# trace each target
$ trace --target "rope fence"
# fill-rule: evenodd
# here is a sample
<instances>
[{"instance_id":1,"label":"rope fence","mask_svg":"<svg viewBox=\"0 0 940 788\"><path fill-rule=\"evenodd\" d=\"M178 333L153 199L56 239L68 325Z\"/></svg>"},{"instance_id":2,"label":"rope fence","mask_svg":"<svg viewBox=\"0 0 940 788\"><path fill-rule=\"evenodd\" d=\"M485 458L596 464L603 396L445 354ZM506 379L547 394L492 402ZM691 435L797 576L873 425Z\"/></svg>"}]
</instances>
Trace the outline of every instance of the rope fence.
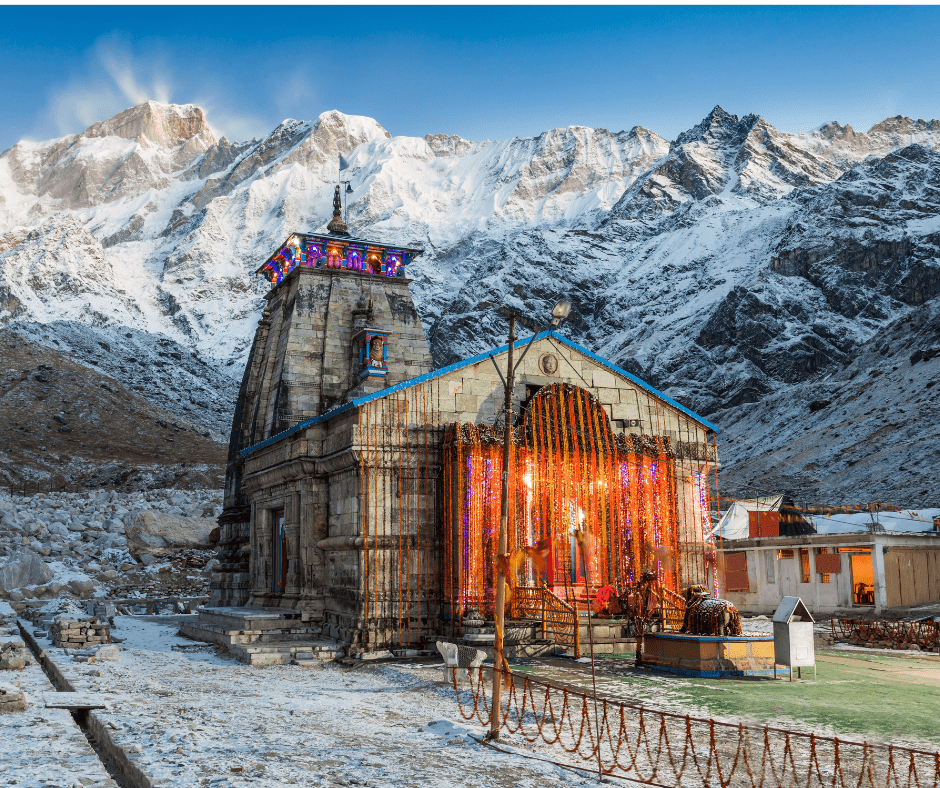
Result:
<instances>
[{"instance_id":1,"label":"rope fence","mask_svg":"<svg viewBox=\"0 0 940 788\"><path fill-rule=\"evenodd\" d=\"M853 644L886 643L891 647L898 649L905 649L912 645L916 645L922 650L934 650L940 642L940 622L932 621L913 622L905 621L890 621L846 619L830 618L830 624L833 638L846 641Z\"/></svg>"},{"instance_id":2,"label":"rope fence","mask_svg":"<svg viewBox=\"0 0 940 788\"><path fill-rule=\"evenodd\" d=\"M500 731L517 735L529 743L541 742L564 750L577 768L602 770L604 774L669 788L873 788L923 788L940 786L940 752L852 741L771 727L728 723L615 702L500 670L505 685L502 694ZM488 726L490 716L487 689L491 675L490 669L470 669L469 687L462 690L458 683L458 668L453 668L452 683L462 718Z\"/></svg>"}]
</instances>

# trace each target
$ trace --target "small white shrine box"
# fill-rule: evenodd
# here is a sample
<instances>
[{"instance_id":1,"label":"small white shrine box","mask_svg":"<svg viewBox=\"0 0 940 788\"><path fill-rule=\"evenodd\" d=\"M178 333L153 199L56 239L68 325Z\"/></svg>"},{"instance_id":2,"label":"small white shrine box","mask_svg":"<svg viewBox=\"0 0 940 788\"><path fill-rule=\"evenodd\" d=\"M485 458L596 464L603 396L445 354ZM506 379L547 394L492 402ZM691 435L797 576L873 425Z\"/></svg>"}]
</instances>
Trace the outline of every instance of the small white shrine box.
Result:
<instances>
[{"instance_id":1,"label":"small white shrine box","mask_svg":"<svg viewBox=\"0 0 940 788\"><path fill-rule=\"evenodd\" d=\"M811 665L816 670L813 627L814 619L805 605L799 597L785 596L773 616L774 649L775 665L785 665L791 668L790 678L792 681L792 669Z\"/></svg>"}]
</instances>

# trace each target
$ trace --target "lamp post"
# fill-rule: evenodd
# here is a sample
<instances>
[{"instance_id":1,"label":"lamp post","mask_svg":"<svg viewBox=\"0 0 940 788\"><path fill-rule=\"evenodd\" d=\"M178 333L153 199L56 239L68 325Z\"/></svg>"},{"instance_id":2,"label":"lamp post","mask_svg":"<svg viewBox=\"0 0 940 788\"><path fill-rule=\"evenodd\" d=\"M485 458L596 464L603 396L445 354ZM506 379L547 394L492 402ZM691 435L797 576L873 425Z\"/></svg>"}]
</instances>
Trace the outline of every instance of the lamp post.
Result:
<instances>
[{"instance_id":1,"label":"lamp post","mask_svg":"<svg viewBox=\"0 0 940 788\"><path fill-rule=\"evenodd\" d=\"M507 367L507 376L503 378L505 395L504 406L505 415L501 491L501 512L498 538L496 599L495 603L496 627L494 647L494 662L492 680L492 699L490 715L490 731L485 738L498 741L500 725L501 689L500 671L505 662L503 646L504 636L505 577L500 568L509 564L507 551L509 466L510 460L512 424L512 397L515 372L540 332L535 333L514 367L513 360L516 314L509 312L509 337ZM552 328L556 327L569 316L571 305L570 301L564 299L557 302L552 311Z\"/></svg>"}]
</instances>

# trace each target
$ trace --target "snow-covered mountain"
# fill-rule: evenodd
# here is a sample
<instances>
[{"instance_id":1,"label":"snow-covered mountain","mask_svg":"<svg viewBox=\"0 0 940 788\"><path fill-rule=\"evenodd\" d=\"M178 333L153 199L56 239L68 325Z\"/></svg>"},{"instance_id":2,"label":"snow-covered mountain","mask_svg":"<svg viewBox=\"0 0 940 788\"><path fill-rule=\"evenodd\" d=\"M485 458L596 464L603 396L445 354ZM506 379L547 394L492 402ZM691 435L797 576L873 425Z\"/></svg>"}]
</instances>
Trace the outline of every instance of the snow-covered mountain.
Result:
<instances>
[{"instance_id":1,"label":"snow-covered mountain","mask_svg":"<svg viewBox=\"0 0 940 788\"><path fill-rule=\"evenodd\" d=\"M542 317L560 292L576 305L566 329L576 340L643 376L694 408L738 425L756 407L783 407L790 392L843 373L861 352L923 310L940 289L938 177L940 122L893 117L862 133L833 121L806 135L781 132L755 114L739 118L716 107L703 121L671 142L640 126L620 133L582 127L551 130L531 139L473 142L455 136L393 137L373 119L326 111L314 122L286 120L264 139L240 143L215 138L199 108L147 102L73 136L45 143L20 143L0 155L0 322L45 326L40 335L65 347L99 346L132 330L135 345L152 336L154 351L181 346L230 379L238 377L268 284L251 273L292 230L320 230L329 218L339 153L350 162L349 224L373 237L425 247L412 269L412 290L439 364L500 342L506 328L494 309L505 302ZM198 398L221 413L232 391L214 380ZM118 363L112 373L136 381L137 369ZM732 471L749 458L731 451ZM160 404L172 408L175 394L167 389ZM843 472L845 490L852 489L852 472Z\"/></svg>"}]
</instances>

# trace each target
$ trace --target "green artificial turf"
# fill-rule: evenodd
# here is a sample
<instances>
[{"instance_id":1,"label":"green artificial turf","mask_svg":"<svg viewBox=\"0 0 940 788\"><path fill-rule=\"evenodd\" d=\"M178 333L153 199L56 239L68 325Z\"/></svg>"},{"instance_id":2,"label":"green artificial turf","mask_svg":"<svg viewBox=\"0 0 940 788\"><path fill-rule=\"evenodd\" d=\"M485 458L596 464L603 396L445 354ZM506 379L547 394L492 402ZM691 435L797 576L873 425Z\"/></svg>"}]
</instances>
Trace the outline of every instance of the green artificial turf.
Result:
<instances>
[{"instance_id":1,"label":"green artificial turf","mask_svg":"<svg viewBox=\"0 0 940 788\"><path fill-rule=\"evenodd\" d=\"M709 679L673 676L646 670L635 670L627 660L598 657L597 666L598 694L612 699L680 712L687 709L692 715L742 719L754 723L787 726L795 722L813 729L855 739L940 744L940 658L897 657L839 651L817 652L817 677L814 681L812 668L802 668L802 679L752 677ZM591 685L590 664L570 663L572 667L537 668L529 674L534 678L575 684L588 690Z\"/></svg>"}]
</instances>

